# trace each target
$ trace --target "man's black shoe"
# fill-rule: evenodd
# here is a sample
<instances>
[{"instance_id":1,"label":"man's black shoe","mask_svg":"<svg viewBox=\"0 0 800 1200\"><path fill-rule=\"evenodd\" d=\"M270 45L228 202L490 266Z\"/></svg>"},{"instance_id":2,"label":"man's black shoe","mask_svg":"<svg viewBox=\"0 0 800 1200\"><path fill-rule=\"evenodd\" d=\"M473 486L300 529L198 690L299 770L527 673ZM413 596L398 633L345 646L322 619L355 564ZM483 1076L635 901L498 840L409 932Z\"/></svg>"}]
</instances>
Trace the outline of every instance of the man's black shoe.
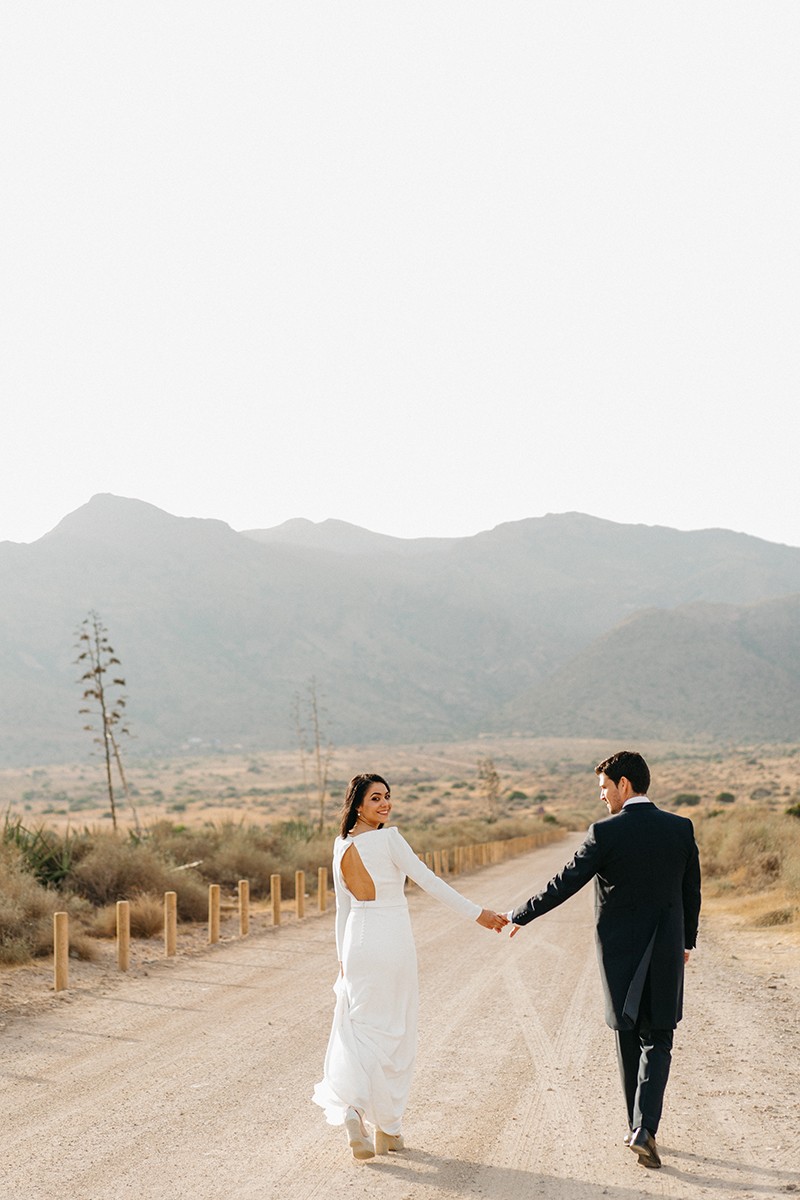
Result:
<instances>
[{"instance_id":1,"label":"man's black shoe","mask_svg":"<svg viewBox=\"0 0 800 1200\"><path fill-rule=\"evenodd\" d=\"M656 1146L655 1139L646 1128L642 1127L634 1131L629 1144L631 1150L637 1154L642 1165L649 1168L660 1168L662 1164Z\"/></svg>"}]
</instances>

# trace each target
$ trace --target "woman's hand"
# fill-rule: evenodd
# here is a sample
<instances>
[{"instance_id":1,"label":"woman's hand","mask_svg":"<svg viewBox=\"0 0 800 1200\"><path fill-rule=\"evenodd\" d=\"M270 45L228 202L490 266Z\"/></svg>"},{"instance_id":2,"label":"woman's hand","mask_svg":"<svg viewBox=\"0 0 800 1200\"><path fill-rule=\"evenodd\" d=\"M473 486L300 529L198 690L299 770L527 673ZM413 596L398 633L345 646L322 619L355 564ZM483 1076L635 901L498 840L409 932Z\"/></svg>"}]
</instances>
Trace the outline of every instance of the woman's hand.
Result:
<instances>
[{"instance_id":1,"label":"woman's hand","mask_svg":"<svg viewBox=\"0 0 800 1200\"><path fill-rule=\"evenodd\" d=\"M508 922L506 917L492 910L483 908L478 918L476 918L477 923L483 927L493 930L499 933Z\"/></svg>"}]
</instances>

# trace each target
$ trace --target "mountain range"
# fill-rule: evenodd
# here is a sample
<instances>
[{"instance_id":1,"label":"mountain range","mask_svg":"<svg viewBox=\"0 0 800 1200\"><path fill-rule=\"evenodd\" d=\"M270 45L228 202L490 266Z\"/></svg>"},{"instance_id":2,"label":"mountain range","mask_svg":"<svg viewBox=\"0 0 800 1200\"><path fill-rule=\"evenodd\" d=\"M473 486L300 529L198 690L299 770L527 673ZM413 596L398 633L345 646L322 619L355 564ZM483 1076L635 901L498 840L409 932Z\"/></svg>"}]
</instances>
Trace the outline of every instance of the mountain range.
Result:
<instances>
[{"instance_id":1,"label":"mountain range","mask_svg":"<svg viewBox=\"0 0 800 1200\"><path fill-rule=\"evenodd\" d=\"M122 663L137 752L167 754L187 745L277 747L295 744L294 697L305 694L312 678L324 708L325 731L338 744L467 738L480 733L648 738L795 739L800 717L800 550L724 530L687 531L610 522L578 513L555 514L505 524L467 538L398 539L337 521L292 520L275 528L236 532L222 521L173 517L146 502L104 494L96 496L31 545L0 542L0 764L34 763L83 757L87 751L77 680L76 628L91 609L99 614Z\"/></svg>"}]
</instances>

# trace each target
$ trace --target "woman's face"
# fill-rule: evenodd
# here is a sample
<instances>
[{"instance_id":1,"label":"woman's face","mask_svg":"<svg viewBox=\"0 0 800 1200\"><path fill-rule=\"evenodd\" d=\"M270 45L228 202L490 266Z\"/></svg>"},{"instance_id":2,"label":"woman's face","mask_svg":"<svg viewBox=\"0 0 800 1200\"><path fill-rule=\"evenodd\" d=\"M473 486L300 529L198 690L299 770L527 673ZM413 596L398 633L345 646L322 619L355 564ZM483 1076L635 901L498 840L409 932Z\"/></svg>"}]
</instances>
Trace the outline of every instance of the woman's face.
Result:
<instances>
[{"instance_id":1,"label":"woman's face","mask_svg":"<svg viewBox=\"0 0 800 1200\"><path fill-rule=\"evenodd\" d=\"M389 788L378 782L372 782L368 786L361 803L357 811L362 823L376 828L387 821L392 809Z\"/></svg>"}]
</instances>

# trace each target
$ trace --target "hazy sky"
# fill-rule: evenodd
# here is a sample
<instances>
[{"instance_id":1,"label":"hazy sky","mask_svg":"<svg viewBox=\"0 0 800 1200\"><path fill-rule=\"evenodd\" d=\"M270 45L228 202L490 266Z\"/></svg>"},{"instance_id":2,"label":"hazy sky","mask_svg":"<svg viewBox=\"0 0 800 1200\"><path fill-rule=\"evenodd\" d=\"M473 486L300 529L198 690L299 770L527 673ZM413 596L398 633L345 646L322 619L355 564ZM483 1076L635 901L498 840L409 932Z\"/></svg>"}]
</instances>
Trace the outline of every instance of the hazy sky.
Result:
<instances>
[{"instance_id":1,"label":"hazy sky","mask_svg":"<svg viewBox=\"0 0 800 1200\"><path fill-rule=\"evenodd\" d=\"M466 535L507 520L575 509L619 521L693 528L719 525L800 546L798 335L800 164L800 3L765 1L380 0L189 0L4 4L0 17L2 191L0 195L0 379L4 417L0 453L0 539L33 541L99 490L141 498L179 515L220 517L239 529L274 525L292 516L335 517L399 536Z\"/></svg>"}]
</instances>

